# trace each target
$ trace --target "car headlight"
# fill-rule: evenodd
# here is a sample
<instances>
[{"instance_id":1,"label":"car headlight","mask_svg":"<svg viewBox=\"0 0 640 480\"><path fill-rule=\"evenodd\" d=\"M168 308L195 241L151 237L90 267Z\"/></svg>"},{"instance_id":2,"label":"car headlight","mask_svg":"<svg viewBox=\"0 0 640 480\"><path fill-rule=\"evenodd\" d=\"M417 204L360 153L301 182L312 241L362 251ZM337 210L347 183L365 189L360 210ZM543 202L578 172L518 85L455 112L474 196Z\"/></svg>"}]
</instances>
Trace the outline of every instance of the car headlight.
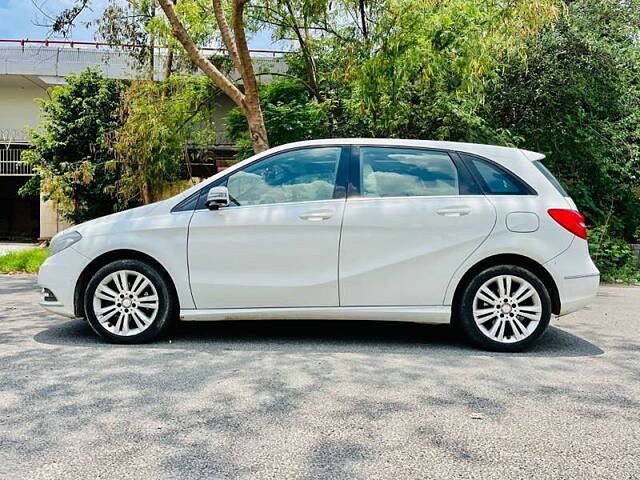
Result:
<instances>
[{"instance_id":1,"label":"car headlight","mask_svg":"<svg viewBox=\"0 0 640 480\"><path fill-rule=\"evenodd\" d=\"M49 246L49 257L67 248L76 243L82 239L82 237L80 233L76 231L70 231L72 232L65 233L61 235L56 235L52 240Z\"/></svg>"}]
</instances>

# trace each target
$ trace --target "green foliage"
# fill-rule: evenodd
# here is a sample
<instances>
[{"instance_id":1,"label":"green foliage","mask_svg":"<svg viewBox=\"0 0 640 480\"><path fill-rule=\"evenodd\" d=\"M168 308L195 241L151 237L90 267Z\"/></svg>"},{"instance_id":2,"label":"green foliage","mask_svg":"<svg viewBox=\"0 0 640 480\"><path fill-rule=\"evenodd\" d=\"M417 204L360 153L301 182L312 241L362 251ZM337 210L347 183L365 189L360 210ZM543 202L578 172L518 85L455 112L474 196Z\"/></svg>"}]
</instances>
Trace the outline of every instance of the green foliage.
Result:
<instances>
[{"instance_id":1,"label":"green foliage","mask_svg":"<svg viewBox=\"0 0 640 480\"><path fill-rule=\"evenodd\" d=\"M48 253L48 249L44 248L36 248L14 252L10 252L0 256L0 273L37 273L42 263L46 260Z\"/></svg>"},{"instance_id":2,"label":"green foliage","mask_svg":"<svg viewBox=\"0 0 640 480\"><path fill-rule=\"evenodd\" d=\"M66 219L74 223L78 223L112 213L114 209L114 198L109 189L118 177L118 169L106 169L106 163L113 159L113 155L105 143L105 136L117 128L121 123L113 114L120 106L123 83L103 78L97 71L87 70L79 74L67 77L68 84L50 89L50 100L40 100L42 122L37 130L30 130L32 149L25 151L23 157L26 162L32 165L36 174L22 189L22 193L37 194L39 188L46 200L52 200Z\"/></svg>"},{"instance_id":3,"label":"green foliage","mask_svg":"<svg viewBox=\"0 0 640 480\"><path fill-rule=\"evenodd\" d=\"M317 138L327 137L328 117L325 105L311 101L311 95L309 91L299 80L291 79L284 79L260 88L261 106L270 142L272 147L287 143ZM253 156L253 149L249 138L246 118L239 108L235 108L227 115L227 125L231 138L235 140L238 151L237 160Z\"/></svg>"},{"instance_id":4,"label":"green foliage","mask_svg":"<svg viewBox=\"0 0 640 480\"><path fill-rule=\"evenodd\" d=\"M215 98L217 91L205 77L173 76L163 82L134 82L126 92L120 115L122 126L109 137L116 158L108 165L115 170L120 169L121 175L114 187L114 192L124 205L134 202L149 203L162 197L162 192L167 191L169 184L189 176L184 170L186 165L186 150L190 142L200 145L212 145L215 140L212 113L215 108Z\"/></svg>"},{"instance_id":5,"label":"green foliage","mask_svg":"<svg viewBox=\"0 0 640 480\"><path fill-rule=\"evenodd\" d=\"M494 143L507 143L508 136L500 129L489 129L482 114L486 95L499 82L502 58L524 56L525 39L553 20L559 12L556 0L514 1L506 8L502 2L458 0L443 2L432 0L388 0L384 9L376 10L376 22L370 22L368 36L361 35L353 41L354 27L345 27L344 35L330 36L318 45L317 60L321 85L331 102L333 131L335 136L359 136L470 140L490 137Z\"/></svg>"},{"instance_id":6,"label":"green foliage","mask_svg":"<svg viewBox=\"0 0 640 480\"><path fill-rule=\"evenodd\" d=\"M640 223L640 155L638 147L640 132L640 51L637 34L640 24L640 5L636 2L619 2L615 0L579 0L570 3L567 12L556 23L528 42L526 66L515 61L507 64L499 87L487 101L493 127L508 129L518 145L547 154L546 164L560 179L591 224L612 223L615 232L631 241Z\"/></svg>"},{"instance_id":7,"label":"green foliage","mask_svg":"<svg viewBox=\"0 0 640 480\"><path fill-rule=\"evenodd\" d=\"M546 164L560 179L592 225L606 225L611 234L596 250L600 268L605 274L631 278L635 275L626 241L640 241L640 71L640 3L613 0L576 0L563 5L553 1L503 3L474 0L433 1L390 0L367 5L368 35L364 35L356 20L340 25L335 17L330 28L317 21L323 35L309 42L328 119L323 134L333 136L395 137L455 140L520 146L547 154ZM310 76L308 54L302 51L288 57L289 73L309 82ZM285 30L279 29L278 36L286 38ZM345 7L349 2L336 2Z\"/></svg>"},{"instance_id":8,"label":"green foliage","mask_svg":"<svg viewBox=\"0 0 640 480\"><path fill-rule=\"evenodd\" d=\"M604 282L623 282L627 283L640 282L640 267L637 266L631 247L627 242L618 238L608 235L607 227L603 225L589 230L589 245L592 258L601 272L601 277Z\"/></svg>"},{"instance_id":9,"label":"green foliage","mask_svg":"<svg viewBox=\"0 0 640 480\"><path fill-rule=\"evenodd\" d=\"M155 30L151 28L152 24L156 19L155 15L156 11L155 0L132 0L123 3L117 0L109 0L108 4L100 17L95 22L97 29L97 35L105 42L118 45L149 45L154 37ZM139 68L149 68L152 50L148 48L132 48L128 52L136 61Z\"/></svg>"}]
</instances>

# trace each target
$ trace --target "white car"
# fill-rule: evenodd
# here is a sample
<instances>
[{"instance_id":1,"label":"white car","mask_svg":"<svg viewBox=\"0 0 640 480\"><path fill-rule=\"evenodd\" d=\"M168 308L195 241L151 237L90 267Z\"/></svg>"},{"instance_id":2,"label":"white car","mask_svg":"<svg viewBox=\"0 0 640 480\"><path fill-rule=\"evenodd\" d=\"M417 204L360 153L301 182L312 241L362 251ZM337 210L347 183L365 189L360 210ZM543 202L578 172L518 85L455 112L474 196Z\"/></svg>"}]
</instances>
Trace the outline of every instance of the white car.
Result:
<instances>
[{"instance_id":1,"label":"white car","mask_svg":"<svg viewBox=\"0 0 640 480\"><path fill-rule=\"evenodd\" d=\"M262 319L347 319L456 324L480 347L501 351L519 351L533 344L547 328L552 315L563 315L579 309L595 298L600 276L589 255L584 219L557 180L543 167L541 154L513 148L450 142L371 139L331 139L288 144L260 153L167 200L100 218L65 230L52 239L49 257L40 269L38 280L43 289L40 303L46 310L70 317L84 317L99 336L111 342L132 343L148 341L162 333L177 316L182 321Z\"/></svg>"}]
</instances>

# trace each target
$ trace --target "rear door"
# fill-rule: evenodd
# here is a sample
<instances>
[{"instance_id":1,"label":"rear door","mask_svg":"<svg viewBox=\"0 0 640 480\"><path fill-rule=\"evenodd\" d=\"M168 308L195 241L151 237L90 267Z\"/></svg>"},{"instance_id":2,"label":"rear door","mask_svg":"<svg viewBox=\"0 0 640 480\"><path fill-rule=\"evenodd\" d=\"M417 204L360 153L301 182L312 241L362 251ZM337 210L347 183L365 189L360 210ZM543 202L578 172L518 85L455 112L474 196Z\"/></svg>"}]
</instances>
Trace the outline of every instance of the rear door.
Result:
<instances>
[{"instance_id":1,"label":"rear door","mask_svg":"<svg viewBox=\"0 0 640 480\"><path fill-rule=\"evenodd\" d=\"M348 197L343 222L340 252L340 301L342 306L442 305L448 283L457 267L487 238L495 224L496 214L492 204L480 193L466 168L453 153L425 149L364 146L356 149L353 159L356 164L352 171L353 194Z\"/></svg>"}]
</instances>

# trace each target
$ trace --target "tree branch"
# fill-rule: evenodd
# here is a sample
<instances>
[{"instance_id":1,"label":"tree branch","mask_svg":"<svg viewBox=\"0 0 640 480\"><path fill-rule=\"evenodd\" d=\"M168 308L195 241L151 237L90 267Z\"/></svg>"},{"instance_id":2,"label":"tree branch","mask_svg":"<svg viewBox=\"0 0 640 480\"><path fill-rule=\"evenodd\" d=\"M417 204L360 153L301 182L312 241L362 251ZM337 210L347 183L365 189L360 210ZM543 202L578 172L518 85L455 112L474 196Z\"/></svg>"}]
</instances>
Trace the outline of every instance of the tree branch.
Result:
<instances>
[{"instance_id":1,"label":"tree branch","mask_svg":"<svg viewBox=\"0 0 640 480\"><path fill-rule=\"evenodd\" d=\"M257 86L252 62L250 55L244 27L244 6L248 0L233 0L232 4L233 8L233 27L238 55L241 66L240 73L243 79L245 92L245 96L251 96L257 98Z\"/></svg>"},{"instance_id":2,"label":"tree branch","mask_svg":"<svg viewBox=\"0 0 640 480\"><path fill-rule=\"evenodd\" d=\"M235 41L231 34L224 12L222 5L221 0L212 0L215 15L220 31L223 42L227 50L236 69L241 73L242 68Z\"/></svg>"},{"instance_id":3,"label":"tree branch","mask_svg":"<svg viewBox=\"0 0 640 480\"><path fill-rule=\"evenodd\" d=\"M320 91L317 80L317 71L314 58L313 58L312 54L308 48L305 38L303 36L299 26L292 7L288 0L285 3L291 19L291 27L297 37L309 75L310 84L312 88L312 93L319 103L324 102L324 99Z\"/></svg>"},{"instance_id":4,"label":"tree branch","mask_svg":"<svg viewBox=\"0 0 640 480\"><path fill-rule=\"evenodd\" d=\"M160 6L164 12L171 26L175 36L184 47L192 61L228 96L240 107L244 109L245 99L245 95L203 55L190 37L188 33L178 17L171 0L157 0Z\"/></svg>"}]
</instances>

